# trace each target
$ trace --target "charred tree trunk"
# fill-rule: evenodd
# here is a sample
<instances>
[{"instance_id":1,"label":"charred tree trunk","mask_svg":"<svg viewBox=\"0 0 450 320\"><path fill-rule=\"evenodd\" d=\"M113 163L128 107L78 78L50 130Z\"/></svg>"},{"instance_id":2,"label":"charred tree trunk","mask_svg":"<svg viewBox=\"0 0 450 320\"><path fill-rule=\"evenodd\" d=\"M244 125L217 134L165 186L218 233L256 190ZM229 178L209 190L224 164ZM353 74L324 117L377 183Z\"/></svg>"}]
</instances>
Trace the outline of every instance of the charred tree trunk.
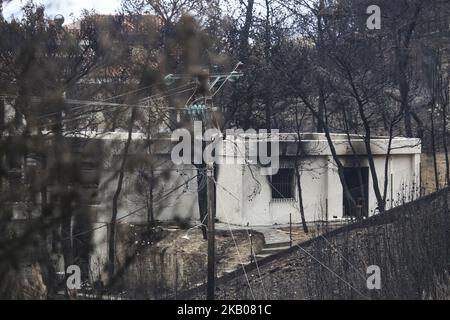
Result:
<instances>
[{"instance_id":1,"label":"charred tree trunk","mask_svg":"<svg viewBox=\"0 0 450 320\"><path fill-rule=\"evenodd\" d=\"M246 66L249 59L249 44L250 32L253 22L254 0L248 0L246 6L245 16L245 20L244 25L240 33L239 38L239 58ZM246 83L244 87L240 90L233 92L233 101L239 101L241 94L245 92L247 94L244 94L246 107L247 109L244 116L244 121L243 125L244 129L248 129L251 125L250 121L252 113L253 97L251 88L251 84Z\"/></svg>"},{"instance_id":2,"label":"charred tree trunk","mask_svg":"<svg viewBox=\"0 0 450 320\"><path fill-rule=\"evenodd\" d=\"M309 233L308 227L306 222L304 209L303 198L301 182L301 176L299 168L300 163L298 162L300 161L296 161L295 166L296 179L298 192L299 209L301 218L302 225L304 233Z\"/></svg>"},{"instance_id":3,"label":"charred tree trunk","mask_svg":"<svg viewBox=\"0 0 450 320\"><path fill-rule=\"evenodd\" d=\"M299 158L302 151L301 140L300 125L297 108L295 108L296 132L297 130L297 146L295 162L295 170L298 195L299 208L301 219L303 230L306 234L309 232L305 217L302 188L301 184L300 163Z\"/></svg>"},{"instance_id":4,"label":"charred tree trunk","mask_svg":"<svg viewBox=\"0 0 450 320\"><path fill-rule=\"evenodd\" d=\"M137 112L136 107L133 107L132 110L128 128L128 135L126 143L123 152L122 157L116 190L113 196L112 205L112 214L109 226L108 256L108 272L109 282L111 282L115 274L115 264L116 252L115 248L116 240L116 226L118 210L118 200L122 190L123 182L128 154L132 139L132 134L135 117Z\"/></svg>"},{"instance_id":5,"label":"charred tree trunk","mask_svg":"<svg viewBox=\"0 0 450 320\"><path fill-rule=\"evenodd\" d=\"M147 213L147 220L148 232L150 232L150 229L155 227L156 223L155 221L154 210L154 189L153 185L155 180L154 177L154 173L152 169L151 172L149 190L149 197L147 207L148 212Z\"/></svg>"},{"instance_id":6,"label":"charred tree trunk","mask_svg":"<svg viewBox=\"0 0 450 320\"><path fill-rule=\"evenodd\" d=\"M243 28L241 31L240 36L240 59L244 64L247 62L248 58L248 47L249 43L250 31L253 21L253 14L254 0L248 0L246 7L245 20Z\"/></svg>"},{"instance_id":7,"label":"charred tree trunk","mask_svg":"<svg viewBox=\"0 0 450 320\"><path fill-rule=\"evenodd\" d=\"M203 164L199 165L196 165L197 173L198 205L199 209L199 213L203 238L205 240L207 240L207 228L206 223L205 225L208 210L208 206L207 201L208 201L206 185L207 174L206 171L206 166Z\"/></svg>"},{"instance_id":8,"label":"charred tree trunk","mask_svg":"<svg viewBox=\"0 0 450 320\"><path fill-rule=\"evenodd\" d=\"M320 0L319 8L319 12L317 16L317 47L318 65L321 66L324 62L325 58L323 30L323 15L325 7L324 0ZM318 95L319 99L318 106L318 113L322 116L324 115L325 107L325 94L324 83L322 75L318 71L317 75ZM317 132L322 133L324 132L323 124L318 120L317 127Z\"/></svg>"},{"instance_id":9,"label":"charred tree trunk","mask_svg":"<svg viewBox=\"0 0 450 320\"><path fill-rule=\"evenodd\" d=\"M265 86L266 86L264 95L265 113L265 126L269 133L271 129L272 113L273 106L272 87L272 75L269 74L265 81ZM264 45L265 65L270 69L271 61L270 55L271 45L271 37L270 14L270 5L269 0L265 0L266 12L265 31L264 37L265 37L264 41Z\"/></svg>"},{"instance_id":10,"label":"charred tree trunk","mask_svg":"<svg viewBox=\"0 0 450 320\"><path fill-rule=\"evenodd\" d=\"M155 227L156 225L154 210L154 186L156 182L153 163L150 163L150 176L145 178L147 182L149 188L148 193L149 194L145 193L146 197L147 215L147 232L150 236L151 229ZM153 156L152 151L152 143L150 134L151 130L151 120L150 116L148 120L147 131L147 139L146 143L147 145L148 154L151 158ZM152 161L152 159L149 160Z\"/></svg>"},{"instance_id":11,"label":"charred tree trunk","mask_svg":"<svg viewBox=\"0 0 450 320\"><path fill-rule=\"evenodd\" d=\"M4 156L5 152L4 151L5 147L3 139L4 138L3 136L5 128L5 103L4 99L0 99L0 194L2 194L3 188L3 174L4 176L3 170L3 166Z\"/></svg>"},{"instance_id":12,"label":"charred tree trunk","mask_svg":"<svg viewBox=\"0 0 450 320\"><path fill-rule=\"evenodd\" d=\"M431 127L431 142L433 161L434 175L435 185L435 189L437 192L440 188L439 179L439 173L437 164L436 145L435 121L434 117L435 105L434 101L433 100L431 107L430 121Z\"/></svg>"},{"instance_id":13,"label":"charred tree trunk","mask_svg":"<svg viewBox=\"0 0 450 320\"><path fill-rule=\"evenodd\" d=\"M56 193L52 193L52 202L56 199L56 206L51 206L57 208L57 213L60 219L61 248L64 261L64 270L67 270L67 267L73 264L74 259L73 244L72 221L73 216L72 199L72 195L69 191L69 185L68 174L66 170L66 162L63 158L63 155L67 154L64 143L62 119L62 111L59 111L56 117L55 124L51 127L55 135L53 151L54 153L54 158L56 159L55 166L56 167L51 169L56 172L55 179L57 188ZM67 290L66 288L66 294L69 294Z\"/></svg>"},{"instance_id":14,"label":"charred tree trunk","mask_svg":"<svg viewBox=\"0 0 450 320\"><path fill-rule=\"evenodd\" d=\"M394 125L390 123L389 133L389 137L388 148L385 160L384 169L384 174L383 195L383 200L386 205L387 197L387 192L389 180L389 173L388 175L389 167L389 161L392 147L393 133L393 129ZM391 208L393 199L390 199L391 203ZM392 186L392 182L391 180L391 184Z\"/></svg>"},{"instance_id":15,"label":"charred tree trunk","mask_svg":"<svg viewBox=\"0 0 450 320\"><path fill-rule=\"evenodd\" d=\"M406 74L407 70L406 71L407 66L406 57L402 57L399 63L399 85L401 104L401 108L403 111L405 134L408 138L413 136L412 130L411 119L411 114L409 102L409 94L410 88Z\"/></svg>"},{"instance_id":16,"label":"charred tree trunk","mask_svg":"<svg viewBox=\"0 0 450 320\"><path fill-rule=\"evenodd\" d=\"M381 213L385 211L385 202L380 190L379 185L378 178L371 146L371 128L368 117L367 117L364 109L365 105L361 97L358 89L355 84L350 72L347 72L349 78L349 82L353 92L358 108L358 112L362 122L364 129L364 142L370 171L372 179L372 185L375 196L377 201L377 205L380 212Z\"/></svg>"},{"instance_id":17,"label":"charred tree trunk","mask_svg":"<svg viewBox=\"0 0 450 320\"><path fill-rule=\"evenodd\" d=\"M337 154L336 149L333 142L329 128L324 115L318 113L313 106L302 92L300 92L300 98L311 113L314 117L320 124L323 127L326 139L332 155L332 157L338 168L338 173L342 187L343 187L343 192L346 198L349 202L352 207L356 207L356 203L351 194L345 179L344 172L344 167ZM324 110L324 114L327 112Z\"/></svg>"},{"instance_id":18,"label":"charred tree trunk","mask_svg":"<svg viewBox=\"0 0 450 320\"><path fill-rule=\"evenodd\" d=\"M442 111L443 122L442 123L442 136L444 152L446 168L445 179L446 186L449 187L450 185L450 167L447 141L448 137L447 124L447 110L449 103L449 86L450 84L448 80L445 83L446 88L444 90L443 104Z\"/></svg>"},{"instance_id":19,"label":"charred tree trunk","mask_svg":"<svg viewBox=\"0 0 450 320\"><path fill-rule=\"evenodd\" d=\"M397 78L400 94L401 111L403 111L405 134L408 137L413 137L412 126L411 122L412 114L409 102L410 86L408 78L408 67L410 63L409 52L412 37L417 24L417 20L422 9L422 5L419 1L415 3L414 13L409 23L407 24L403 36L400 28L397 32L397 46L396 50L397 62Z\"/></svg>"},{"instance_id":20,"label":"charred tree trunk","mask_svg":"<svg viewBox=\"0 0 450 320\"><path fill-rule=\"evenodd\" d=\"M347 138L347 140L351 148L355 163L358 165L357 170L358 178L360 187L360 191L361 195L365 194L364 190L364 186L363 179L361 171L361 162L359 157L354 147L350 134L350 128L348 123L349 121L346 110L344 105L343 110L343 114L345 131ZM368 203L366 203L367 199L366 200L364 196L363 203L364 207L368 206ZM357 216L357 219L362 218L362 217Z\"/></svg>"}]
</instances>

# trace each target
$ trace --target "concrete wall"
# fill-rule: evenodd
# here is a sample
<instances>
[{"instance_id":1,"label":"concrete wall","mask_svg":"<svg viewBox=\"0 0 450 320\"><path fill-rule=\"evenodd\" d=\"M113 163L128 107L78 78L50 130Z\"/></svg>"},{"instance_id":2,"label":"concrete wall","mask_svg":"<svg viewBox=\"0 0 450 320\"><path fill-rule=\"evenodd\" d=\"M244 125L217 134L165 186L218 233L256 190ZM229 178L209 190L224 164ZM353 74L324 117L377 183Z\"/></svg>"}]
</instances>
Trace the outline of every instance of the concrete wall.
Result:
<instances>
[{"instance_id":1,"label":"concrete wall","mask_svg":"<svg viewBox=\"0 0 450 320\"><path fill-rule=\"evenodd\" d=\"M154 154L151 158L156 164L153 174L158 179L154 187L154 199L153 206L155 219L159 221L177 221L187 222L193 220L199 220L199 210L198 210L196 169L191 165L183 165L177 166L173 164L167 151L163 150ZM108 224L111 220L113 197L116 191L121 161L121 155L124 145L124 140L117 141L107 140L102 143L102 153L106 155L103 165L99 169L101 173L98 184L98 193L95 205L90 206L92 228L96 230L92 232L93 251L90 255L90 267L92 280L105 279L106 275L104 268L107 262L108 242ZM145 166L146 160L138 159L139 165L130 165L125 172L122 190L118 200L118 208L117 221L119 228L124 225L139 225L147 223L149 194L148 195L149 185L145 185L143 190L138 191L137 185L140 170L145 170L148 175L150 174L149 168ZM130 163L134 162L133 156L140 150L137 142L130 151Z\"/></svg>"},{"instance_id":2,"label":"concrete wall","mask_svg":"<svg viewBox=\"0 0 450 320\"><path fill-rule=\"evenodd\" d=\"M293 223L300 223L300 213L298 201L298 189L295 183L295 199L272 199L270 182L267 176L262 175L259 166L249 163L229 165L221 166L218 179L216 214L219 220L239 225L250 225L254 226L263 225L288 224L291 214ZM300 163L301 181L306 221L331 220L343 220L343 190L339 177L337 167L332 157L329 153L327 141L307 141L304 148L309 150L311 155L303 158ZM399 152L393 151L388 166L387 209L417 198L419 194L420 176L420 146L415 149L398 148ZM385 167L385 157L383 147L387 140L379 140L376 145L374 159L380 191L384 191ZM285 147L281 147L283 154L280 159L280 166L292 166L293 161L292 150L296 143L287 143ZM346 154L347 150L344 142L335 143L341 155L339 158L346 168L355 166L354 157ZM368 203L369 216L376 212L377 204L374 192L372 176L369 169ZM369 167L367 157L363 154L358 154L358 160L362 167ZM227 152L224 156L227 160L234 155ZM245 154L245 146L241 146L240 154ZM229 150L225 145L225 151Z\"/></svg>"},{"instance_id":3,"label":"concrete wall","mask_svg":"<svg viewBox=\"0 0 450 320\"><path fill-rule=\"evenodd\" d=\"M217 215L220 220L241 225L268 225L289 223L289 215L292 215L293 222L300 223L297 185L295 188L296 199L272 199L270 183L267 176L260 175L258 166L237 165L233 166L228 165L223 174L219 174L217 196ZM300 165L304 207L306 220L311 221L325 220L328 211L328 220L339 220L343 218L343 190L336 167L330 157L324 156L315 156L303 161ZM389 208L410 200L416 199L417 193L411 194L410 190L417 184L417 167L414 155L394 155L390 162L387 200ZM369 172L369 215L375 214L376 206L376 198L372 187L373 181ZM381 190L383 190L384 176L384 157L375 157L376 170L380 173L378 177ZM362 166L368 166L367 159L362 158ZM237 197L242 194L239 200L229 194L231 193ZM341 159L345 164L347 159ZM391 186L393 198L391 200ZM392 174L393 182L390 175Z\"/></svg>"},{"instance_id":4,"label":"concrete wall","mask_svg":"<svg viewBox=\"0 0 450 320\"><path fill-rule=\"evenodd\" d=\"M246 144L239 142L224 143L223 154L218 151L218 158L224 160L218 167L216 214L220 221L238 225L262 225L285 224L289 222L290 214L294 223L300 222L298 199L271 199L271 189L268 177L262 174L261 167L254 163L247 156ZM81 203L79 216L88 216L92 228L97 228L92 233L92 240L97 251L92 255L91 268L100 275L107 250L107 225L110 221L112 212L112 201L117 185L117 180L121 162L121 156L127 137L126 133L117 132L88 138L74 137L78 149L73 154L81 154L82 162L94 159L96 169L81 169L83 178L87 182L80 194L86 203ZM335 165L333 162L327 141L319 134L305 135L302 146L307 155L302 160L300 167L305 213L308 221L342 219L342 189ZM191 164L175 166L170 159L171 143L167 138L153 143L152 156L157 173L162 176L155 188L155 218L159 220L199 220L197 197L196 171ZM125 224L137 224L146 223L147 219L146 199L136 191L137 172L151 160L134 158L146 153L145 137L140 134L134 134L122 192L119 198L118 223ZM394 139L389 171L393 175L392 192L394 196L394 205L400 200L411 185L418 182L418 167L420 163L420 142L415 139ZM279 135L281 166L292 165L297 143L292 134ZM382 184L387 140L376 138L372 141L377 171ZM353 165L346 136L334 135L336 149L346 167ZM356 139L353 144L363 167L368 165L364 154L364 146L361 141ZM369 212L373 214L376 204L373 189L369 185ZM94 173L98 170L98 177Z\"/></svg>"},{"instance_id":5,"label":"concrete wall","mask_svg":"<svg viewBox=\"0 0 450 320\"><path fill-rule=\"evenodd\" d=\"M227 140L218 151L217 159L223 161L218 166L218 175L216 215L222 221L240 225L268 225L288 223L291 214L293 222L300 222L300 217L296 186L294 192L296 199L271 199L271 188L268 177L262 174L261 168L248 157L249 146L245 141L255 141L253 137L246 135L244 140ZM162 138L153 143L151 159L133 159L147 153L145 139L142 134L133 133L133 142L130 150L129 165L126 169L123 190L119 198L118 220L124 223L145 223L147 219L146 197L137 192L136 185L139 170L143 168L148 171L147 163L153 161L155 170L154 174L161 177L154 189L154 202L155 218L159 220L199 220L197 196L196 170L192 164L174 165L170 157L172 146L170 139ZM341 183L327 142L322 134L304 134L301 144L306 156L302 158L300 166L305 213L307 221L343 219L343 199ZM128 134L121 132L115 132L86 138L74 137L80 149L77 153L88 153L88 158L96 159L97 170L82 170L83 179L90 180L89 176L96 176L92 172L98 171L97 183L83 185L83 196L89 209L90 222L98 224L110 222L112 207L112 199L116 189L122 154ZM413 199L418 195L409 191L420 182L419 170L420 162L420 141L416 139L395 138L392 142L393 149L388 169L389 181L387 192L388 208L402 202ZM332 135L336 151L345 166L355 166L353 152L356 151L361 166L368 167L364 143L359 137L353 137L351 150L346 135ZM294 134L281 134L270 139L279 141L280 148L280 167L293 165L298 143ZM375 137L372 141L372 149L380 187L383 192L385 156L388 139ZM376 201L372 186L372 178L370 174L369 179L369 215L376 211Z\"/></svg>"}]
</instances>

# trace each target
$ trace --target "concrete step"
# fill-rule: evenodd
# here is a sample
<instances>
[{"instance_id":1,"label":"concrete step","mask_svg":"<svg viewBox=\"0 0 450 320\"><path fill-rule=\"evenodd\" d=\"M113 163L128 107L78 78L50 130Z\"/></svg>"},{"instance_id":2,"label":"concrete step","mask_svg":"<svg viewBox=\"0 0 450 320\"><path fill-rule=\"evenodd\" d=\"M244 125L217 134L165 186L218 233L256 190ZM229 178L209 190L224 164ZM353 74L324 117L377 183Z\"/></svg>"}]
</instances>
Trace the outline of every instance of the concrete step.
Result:
<instances>
[{"instance_id":1,"label":"concrete step","mask_svg":"<svg viewBox=\"0 0 450 320\"><path fill-rule=\"evenodd\" d=\"M228 270L224 270L223 272L224 276L225 274L229 274L235 271L237 269L226 269ZM238 268L241 266L237 267Z\"/></svg>"},{"instance_id":2,"label":"concrete step","mask_svg":"<svg viewBox=\"0 0 450 320\"><path fill-rule=\"evenodd\" d=\"M288 246L272 247L264 247L261 251L260 253L263 254L273 254L286 250L290 248L289 244Z\"/></svg>"},{"instance_id":3,"label":"concrete step","mask_svg":"<svg viewBox=\"0 0 450 320\"><path fill-rule=\"evenodd\" d=\"M254 257L258 260L256 261L258 261L263 259L272 255L273 254L260 254L262 253L258 254Z\"/></svg>"},{"instance_id":4,"label":"concrete step","mask_svg":"<svg viewBox=\"0 0 450 320\"><path fill-rule=\"evenodd\" d=\"M290 241L274 242L266 241L264 248L274 248L285 247L289 247L290 245Z\"/></svg>"}]
</instances>

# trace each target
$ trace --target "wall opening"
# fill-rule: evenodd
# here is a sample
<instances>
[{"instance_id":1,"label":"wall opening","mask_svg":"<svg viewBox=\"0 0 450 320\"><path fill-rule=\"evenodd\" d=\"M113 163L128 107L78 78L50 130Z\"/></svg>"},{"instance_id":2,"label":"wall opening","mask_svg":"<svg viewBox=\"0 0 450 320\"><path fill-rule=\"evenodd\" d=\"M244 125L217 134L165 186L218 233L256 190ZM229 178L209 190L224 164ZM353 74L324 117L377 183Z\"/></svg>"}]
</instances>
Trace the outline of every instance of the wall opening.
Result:
<instances>
[{"instance_id":1,"label":"wall opening","mask_svg":"<svg viewBox=\"0 0 450 320\"><path fill-rule=\"evenodd\" d=\"M280 168L277 173L271 177L271 185L272 199L283 199L285 198L290 199L294 198L294 179L295 175L294 172L295 168Z\"/></svg>"},{"instance_id":2,"label":"wall opening","mask_svg":"<svg viewBox=\"0 0 450 320\"><path fill-rule=\"evenodd\" d=\"M349 191L353 198L356 204L354 207L350 202L347 198L343 193L343 203L344 207L343 209L344 217L356 217L354 218L367 217L368 215L368 189L369 167L352 167L350 168L344 168L344 177Z\"/></svg>"}]
</instances>

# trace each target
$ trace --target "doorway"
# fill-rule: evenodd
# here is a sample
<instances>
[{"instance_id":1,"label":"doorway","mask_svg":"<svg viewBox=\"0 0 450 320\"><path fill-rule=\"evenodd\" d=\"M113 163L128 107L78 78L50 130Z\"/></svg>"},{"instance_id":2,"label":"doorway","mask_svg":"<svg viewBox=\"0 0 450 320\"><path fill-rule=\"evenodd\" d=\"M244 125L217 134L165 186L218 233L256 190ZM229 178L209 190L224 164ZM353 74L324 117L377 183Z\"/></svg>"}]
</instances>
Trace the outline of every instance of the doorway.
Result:
<instances>
[{"instance_id":1,"label":"doorway","mask_svg":"<svg viewBox=\"0 0 450 320\"><path fill-rule=\"evenodd\" d=\"M360 218L368 216L368 189L369 167L348 167L343 170L345 181L350 193L355 202L355 205L352 205L345 195L345 192L343 195L343 202L344 206L343 211L344 217L349 217Z\"/></svg>"}]
</instances>

